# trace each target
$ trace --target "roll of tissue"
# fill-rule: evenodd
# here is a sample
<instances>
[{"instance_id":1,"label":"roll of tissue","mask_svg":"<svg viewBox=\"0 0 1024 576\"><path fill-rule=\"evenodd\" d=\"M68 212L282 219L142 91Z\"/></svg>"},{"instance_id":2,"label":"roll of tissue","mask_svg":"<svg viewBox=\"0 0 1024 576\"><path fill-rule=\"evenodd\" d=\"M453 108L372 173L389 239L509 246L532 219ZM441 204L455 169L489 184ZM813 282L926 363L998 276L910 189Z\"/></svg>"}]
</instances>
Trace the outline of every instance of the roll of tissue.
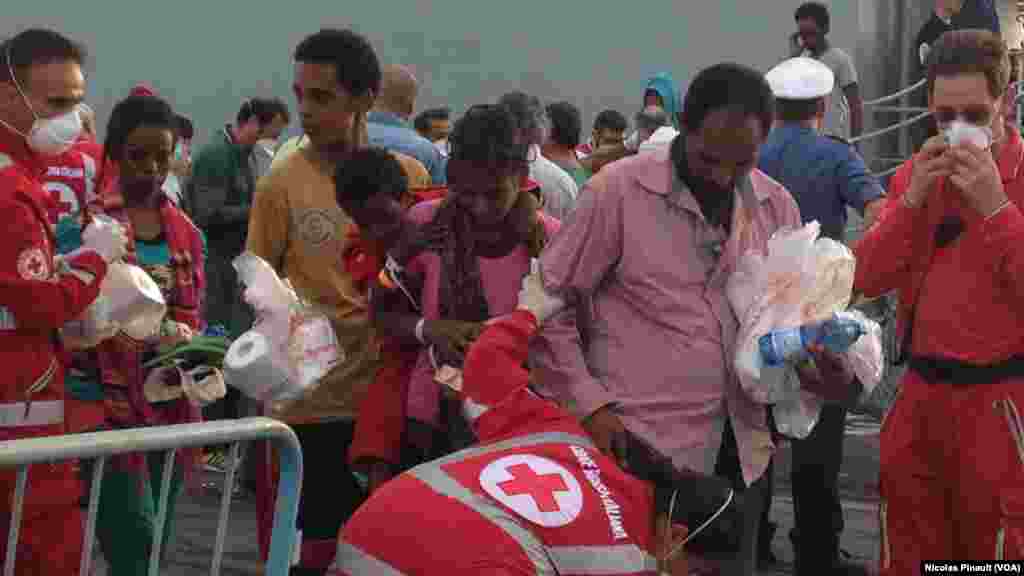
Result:
<instances>
[{"instance_id":1,"label":"roll of tissue","mask_svg":"<svg viewBox=\"0 0 1024 576\"><path fill-rule=\"evenodd\" d=\"M243 334L232 343L224 359L223 370L226 383L238 389L247 396L259 401L276 400L283 396L288 396L292 387L287 369L275 360L271 341L262 333L251 330Z\"/></svg>"},{"instance_id":2,"label":"roll of tissue","mask_svg":"<svg viewBox=\"0 0 1024 576\"><path fill-rule=\"evenodd\" d=\"M111 265L101 287L101 296L107 300L107 317L121 326L124 333L135 340L145 340L157 334L166 312L166 302L156 282L140 267L119 262Z\"/></svg>"}]
</instances>

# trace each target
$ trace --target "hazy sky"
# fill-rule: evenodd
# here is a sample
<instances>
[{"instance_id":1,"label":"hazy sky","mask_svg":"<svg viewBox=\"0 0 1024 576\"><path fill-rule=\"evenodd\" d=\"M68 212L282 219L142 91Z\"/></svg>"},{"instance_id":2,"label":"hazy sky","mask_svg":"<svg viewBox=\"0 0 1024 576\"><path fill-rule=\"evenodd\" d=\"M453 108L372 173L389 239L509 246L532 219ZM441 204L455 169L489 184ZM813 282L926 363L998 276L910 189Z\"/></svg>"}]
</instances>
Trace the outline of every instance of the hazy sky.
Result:
<instances>
[{"instance_id":1,"label":"hazy sky","mask_svg":"<svg viewBox=\"0 0 1024 576\"><path fill-rule=\"evenodd\" d=\"M383 61L412 65L423 83L418 108L447 104L459 112L470 104L494 101L505 91L523 88L547 101L565 98L582 109L586 128L600 109L613 107L630 116L641 106L642 87L647 76L669 70L683 87L699 69L721 61L736 61L766 70L786 54L787 37L794 29L792 13L800 0L647 0L643 2L541 1L388 0L348 2L304 0L288 3L260 3L237 0L182 0L170 1L60 0L48 2L14 1L4 6L0 32L4 37L30 26L55 27L87 45L91 51L89 97L103 125L110 107L137 82L148 82L195 122L200 142L234 116L244 98L259 95L279 95L295 106L291 95L292 49L303 37L323 27L354 27L369 36ZM859 0L833 0L833 41L855 52Z\"/></svg>"}]
</instances>

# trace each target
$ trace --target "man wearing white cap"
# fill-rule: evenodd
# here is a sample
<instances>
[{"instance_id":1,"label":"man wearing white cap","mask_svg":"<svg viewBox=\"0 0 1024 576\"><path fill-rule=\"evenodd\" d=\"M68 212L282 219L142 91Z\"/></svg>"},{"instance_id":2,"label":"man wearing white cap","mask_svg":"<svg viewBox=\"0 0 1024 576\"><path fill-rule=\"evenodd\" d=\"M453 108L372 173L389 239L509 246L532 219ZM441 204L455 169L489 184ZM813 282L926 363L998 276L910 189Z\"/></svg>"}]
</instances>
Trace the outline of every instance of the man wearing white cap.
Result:
<instances>
[{"instance_id":1,"label":"man wearing white cap","mask_svg":"<svg viewBox=\"0 0 1024 576\"><path fill-rule=\"evenodd\" d=\"M784 61L767 73L766 79L776 98L777 121L761 150L759 168L787 188L798 204L804 222L818 220L824 236L841 241L846 223L847 207L851 206L866 215L867 223L873 221L884 200L884 190L852 146L837 138L820 135L819 131L827 109L827 99L834 89L834 75L826 65L815 59L798 57ZM847 406L829 403L822 410L819 422L808 438L793 441L792 482L796 528L791 535L795 550L797 574L864 573L851 566L840 566L838 541L842 526L837 487Z\"/></svg>"}]
</instances>

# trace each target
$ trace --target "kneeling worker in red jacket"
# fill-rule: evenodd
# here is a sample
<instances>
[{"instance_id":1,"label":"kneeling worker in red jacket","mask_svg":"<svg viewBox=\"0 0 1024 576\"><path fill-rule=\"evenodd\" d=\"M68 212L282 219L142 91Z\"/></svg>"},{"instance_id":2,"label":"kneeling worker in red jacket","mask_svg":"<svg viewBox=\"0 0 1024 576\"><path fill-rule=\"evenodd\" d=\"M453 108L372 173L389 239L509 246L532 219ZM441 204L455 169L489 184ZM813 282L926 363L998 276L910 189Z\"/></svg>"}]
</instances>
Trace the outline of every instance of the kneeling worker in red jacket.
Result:
<instances>
[{"instance_id":1,"label":"kneeling worker in red jacket","mask_svg":"<svg viewBox=\"0 0 1024 576\"><path fill-rule=\"evenodd\" d=\"M370 574L411 575L658 574L686 574L686 560L678 551L691 533L718 531L735 532L742 504L725 483L713 478L676 472L668 461L637 445L630 447L630 474L597 450L574 418L556 404L538 397L528 389L529 375L524 366L530 339L540 324L564 304L542 293L537 275L525 278L518 311L492 321L466 355L459 393L464 411L480 441L478 445L412 469L380 487L341 530L333 576Z\"/></svg>"}]
</instances>

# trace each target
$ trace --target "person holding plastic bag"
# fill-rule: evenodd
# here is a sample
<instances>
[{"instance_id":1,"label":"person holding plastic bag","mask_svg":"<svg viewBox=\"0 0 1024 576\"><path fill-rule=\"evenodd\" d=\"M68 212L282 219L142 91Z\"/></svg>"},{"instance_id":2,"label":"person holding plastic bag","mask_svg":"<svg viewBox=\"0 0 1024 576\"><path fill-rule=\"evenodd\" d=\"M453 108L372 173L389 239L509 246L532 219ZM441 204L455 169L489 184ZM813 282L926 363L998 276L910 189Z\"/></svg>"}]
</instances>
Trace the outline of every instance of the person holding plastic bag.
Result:
<instances>
[{"instance_id":1,"label":"person holding plastic bag","mask_svg":"<svg viewBox=\"0 0 1024 576\"><path fill-rule=\"evenodd\" d=\"M126 248L123 233L115 227L96 224L86 228L80 249L59 259L55 257L55 241L46 210L50 196L41 183L46 158L69 151L81 134L82 124L78 106L87 88L82 70L85 49L54 30L29 29L0 43L0 212L5 216L0 236L0 360L5 370L0 389L0 441L65 434L66 426L64 375L66 349L93 346L109 333L92 339L72 341L61 336L61 327L80 316L97 297L110 264L120 258ZM31 466L23 497L14 572L31 576L70 576L78 573L84 529L79 500L82 490L72 461ZM11 507L16 488L16 471L11 469L0 472L0 529L7 530L13 515ZM0 554L8 553L6 538L0 545Z\"/></svg>"},{"instance_id":2,"label":"person holding plastic bag","mask_svg":"<svg viewBox=\"0 0 1024 576\"><path fill-rule=\"evenodd\" d=\"M246 248L271 266L278 275L288 279L300 299L317 305L329 318L337 339L339 360L314 390L293 402L273 408L271 414L292 425L302 446L305 467L298 523L302 535L301 558L294 573L322 574L330 564L338 528L366 496L354 477L341 468L354 431L357 409L380 365L378 351L374 349L367 300L341 262L352 240L344 234L353 219L336 203L335 168L354 150L366 146L366 116L381 86L380 62L368 40L350 30L324 29L305 38L294 51L296 93L305 136L293 151L279 150L270 172L258 182L250 215ZM267 552L273 510L263 509L260 519L261 551ZM410 181L416 180L426 169L408 157L397 157ZM268 449L256 448L266 464L262 470L270 471ZM260 474L265 481L272 475Z\"/></svg>"},{"instance_id":3,"label":"person holding plastic bag","mask_svg":"<svg viewBox=\"0 0 1024 576\"><path fill-rule=\"evenodd\" d=\"M224 383L219 371L198 366L186 373L175 367L160 367L147 370L143 365L156 354L157 347L186 341L202 328L201 303L205 286L203 244L199 230L163 193L161 187L168 174L176 140L176 117L169 104L155 96L129 96L114 107L107 126L104 154L116 167L118 176L102 199L102 214L119 222L128 232L130 242L125 261L130 270L142 270L154 281L167 305L119 327L118 335L97 348L108 430L201 421L200 407L213 397L224 396ZM123 455L112 459L102 480L96 528L97 536L112 575L140 574L147 571L165 458L160 453ZM184 475L196 464L197 450L182 450L175 460L164 528L164 546L174 531L175 505L182 490Z\"/></svg>"},{"instance_id":4,"label":"person holding plastic bag","mask_svg":"<svg viewBox=\"0 0 1024 576\"><path fill-rule=\"evenodd\" d=\"M976 29L946 32L931 48L928 63L928 91L940 134L930 140L892 176L889 199L878 221L855 247L858 263L854 289L869 297L899 290L899 324L908 370L882 428L880 474L883 575L916 573L924 560L953 557L959 560L1024 559L1024 432L1020 425L1024 404L1024 215L1024 143L1018 131L1006 126L1000 112L1010 72L1005 44L996 35Z\"/></svg>"},{"instance_id":5,"label":"person holding plastic bag","mask_svg":"<svg viewBox=\"0 0 1024 576\"><path fill-rule=\"evenodd\" d=\"M884 203L884 190L855 149L844 140L819 134L827 108L827 97L834 91L835 79L832 70L817 59L798 57L783 62L768 72L766 78L777 99L777 122L761 151L759 169L786 186L797 202L804 222L816 221L820 224L822 237L841 242L845 231L848 208L854 208L864 215L866 224L871 224ZM791 474L796 526L790 534L799 575L816 575L846 569L848 573L856 573L857 566L840 566L839 534L842 530L842 513L837 486L842 459L847 406L842 403L831 403L823 405L814 428L806 438L791 438L792 458ZM855 262L847 250L832 246L837 258L831 262L845 268L844 290L849 293ZM775 526L766 523L762 539L762 559L771 560L770 546Z\"/></svg>"},{"instance_id":6,"label":"person holding plastic bag","mask_svg":"<svg viewBox=\"0 0 1024 576\"><path fill-rule=\"evenodd\" d=\"M575 214L540 256L541 274L546 290L564 297L593 316L581 329L584 336L569 330L560 336L546 326L547 344L538 347L533 377L544 392L571 406L602 451L619 454L627 430L650 443L678 467L726 476L749 495L745 502L753 520L760 515L759 493L765 488L764 474L774 450L765 407L743 390L731 369L740 326L726 293L726 283L745 253L764 250L771 236L783 227L799 227L801 220L795 202L783 187L755 168L760 148L774 120L774 98L761 73L736 64L720 64L699 72L687 92L683 112L683 132L667 148L611 164L589 180ZM730 550L731 574L753 573L756 539L751 535L741 552ZM554 328L569 319L567 314L548 323Z\"/></svg>"}]
</instances>

